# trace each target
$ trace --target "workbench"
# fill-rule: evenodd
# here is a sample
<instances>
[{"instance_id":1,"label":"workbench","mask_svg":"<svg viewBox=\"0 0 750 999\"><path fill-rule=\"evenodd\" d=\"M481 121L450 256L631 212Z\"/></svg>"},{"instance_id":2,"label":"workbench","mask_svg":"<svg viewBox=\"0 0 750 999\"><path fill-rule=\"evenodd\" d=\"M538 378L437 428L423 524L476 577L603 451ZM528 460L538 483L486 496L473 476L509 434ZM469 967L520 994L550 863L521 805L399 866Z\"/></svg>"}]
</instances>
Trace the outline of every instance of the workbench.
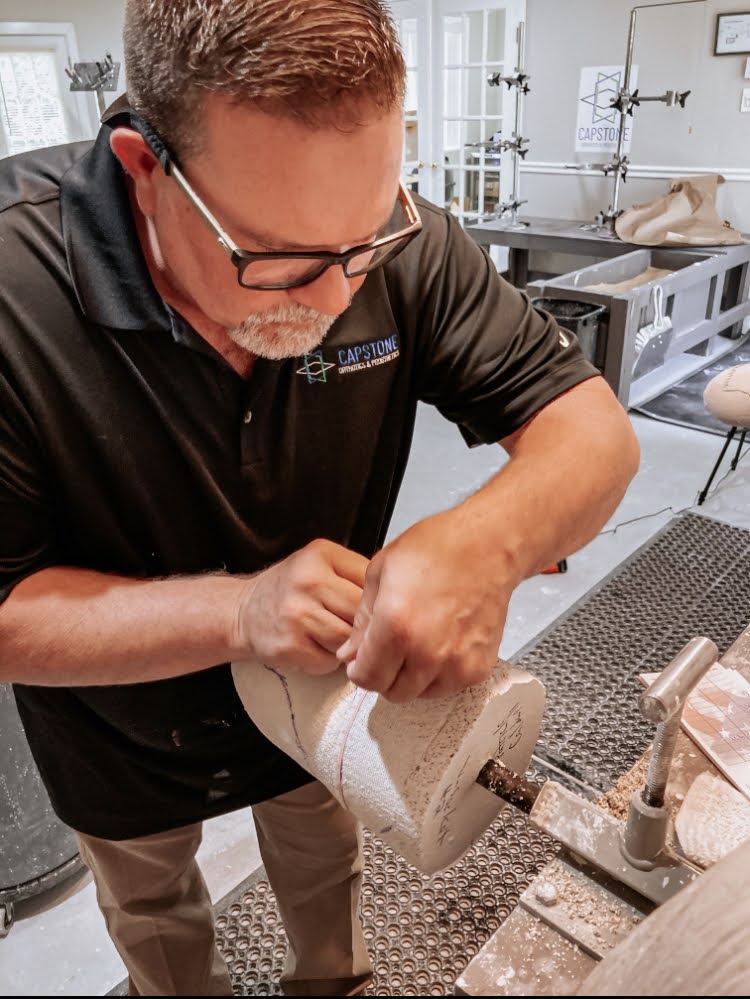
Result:
<instances>
[{"instance_id":1,"label":"workbench","mask_svg":"<svg viewBox=\"0 0 750 999\"><path fill-rule=\"evenodd\" d=\"M579 221L528 217L528 225L518 229L499 219L467 226L466 231L485 249L497 244L509 248L507 280L533 298L561 299L607 306L601 321L597 346L587 353L626 407L636 408L735 348L745 333L750 312L750 240L737 245L668 247L640 247L607 234L609 230ZM640 328L654 320L651 283L624 293L605 294L602 283L632 278L649 264L663 259L674 274L661 282L671 329L664 339L662 354L636 368L637 349L635 339ZM562 274L529 281L530 257L533 250L597 258L597 263ZM588 288L602 284L597 294ZM703 261L696 269L687 265Z\"/></svg>"},{"instance_id":2,"label":"workbench","mask_svg":"<svg viewBox=\"0 0 750 999\"><path fill-rule=\"evenodd\" d=\"M522 228L508 228L508 222L500 219L466 226L466 231L482 246L502 245L508 248L508 278L515 287L525 288L528 283L530 253L534 250L609 259L634 250L636 247L608 234L606 228L591 228L595 224L576 220L562 220L537 217L530 217L519 220L529 224Z\"/></svg>"}]
</instances>

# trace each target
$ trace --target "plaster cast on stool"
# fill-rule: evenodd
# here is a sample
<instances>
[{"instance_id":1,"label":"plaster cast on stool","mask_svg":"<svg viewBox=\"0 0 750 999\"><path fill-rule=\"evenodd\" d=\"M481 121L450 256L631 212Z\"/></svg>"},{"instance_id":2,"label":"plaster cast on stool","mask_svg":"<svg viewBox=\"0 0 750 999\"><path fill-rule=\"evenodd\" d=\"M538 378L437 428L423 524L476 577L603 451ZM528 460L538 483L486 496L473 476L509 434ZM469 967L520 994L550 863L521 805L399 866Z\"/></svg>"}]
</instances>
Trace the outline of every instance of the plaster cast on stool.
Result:
<instances>
[{"instance_id":1,"label":"plaster cast on stool","mask_svg":"<svg viewBox=\"0 0 750 999\"><path fill-rule=\"evenodd\" d=\"M704 403L709 412L729 426L745 428L750 427L750 364L742 364L725 369L710 380L704 392Z\"/></svg>"}]
</instances>

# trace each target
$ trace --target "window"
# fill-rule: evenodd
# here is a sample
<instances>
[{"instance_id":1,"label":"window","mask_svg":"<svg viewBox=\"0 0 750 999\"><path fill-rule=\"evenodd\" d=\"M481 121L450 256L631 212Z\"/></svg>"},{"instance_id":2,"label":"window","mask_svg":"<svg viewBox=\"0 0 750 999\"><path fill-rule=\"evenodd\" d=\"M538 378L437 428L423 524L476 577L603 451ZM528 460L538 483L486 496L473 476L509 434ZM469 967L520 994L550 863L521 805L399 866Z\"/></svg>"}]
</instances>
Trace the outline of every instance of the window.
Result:
<instances>
[{"instance_id":1,"label":"window","mask_svg":"<svg viewBox=\"0 0 750 999\"><path fill-rule=\"evenodd\" d=\"M31 149L82 139L94 135L94 125L86 101L91 95L70 92L65 69L78 59L73 26L67 23L0 22L0 156L11 155Z\"/></svg>"},{"instance_id":2,"label":"window","mask_svg":"<svg viewBox=\"0 0 750 999\"><path fill-rule=\"evenodd\" d=\"M498 134L511 138L515 97L506 87L489 87L489 76L499 73L510 74L517 59L516 31L525 11L525 0L390 0L407 63L407 86L403 174L411 190L448 209L463 223L474 223L495 210L511 192L513 165L508 152L485 151L485 146Z\"/></svg>"}]
</instances>

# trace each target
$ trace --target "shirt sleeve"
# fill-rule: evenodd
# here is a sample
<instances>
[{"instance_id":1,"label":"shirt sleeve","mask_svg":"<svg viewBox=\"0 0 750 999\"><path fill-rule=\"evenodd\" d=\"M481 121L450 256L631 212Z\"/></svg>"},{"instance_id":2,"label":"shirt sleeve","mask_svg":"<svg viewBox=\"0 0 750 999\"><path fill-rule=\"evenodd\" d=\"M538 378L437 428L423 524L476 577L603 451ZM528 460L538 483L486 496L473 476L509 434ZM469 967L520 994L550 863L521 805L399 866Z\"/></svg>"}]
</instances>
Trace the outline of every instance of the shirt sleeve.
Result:
<instances>
[{"instance_id":1,"label":"shirt sleeve","mask_svg":"<svg viewBox=\"0 0 750 999\"><path fill-rule=\"evenodd\" d=\"M44 464L33 423L7 379L0 372L0 603L6 599L15 585L27 576L54 562L52 551L54 546L53 515L43 468Z\"/></svg>"},{"instance_id":2,"label":"shirt sleeve","mask_svg":"<svg viewBox=\"0 0 750 999\"><path fill-rule=\"evenodd\" d=\"M409 278L423 289L416 319L417 325L419 398L436 406L445 417L456 423L469 445L497 441L520 428L538 410L560 394L601 372L586 359L574 334L561 328L551 316L533 307L527 295L500 277L488 254L461 227L449 213L421 205L426 231L419 236L420 252L412 256L408 266L414 271Z\"/></svg>"}]
</instances>

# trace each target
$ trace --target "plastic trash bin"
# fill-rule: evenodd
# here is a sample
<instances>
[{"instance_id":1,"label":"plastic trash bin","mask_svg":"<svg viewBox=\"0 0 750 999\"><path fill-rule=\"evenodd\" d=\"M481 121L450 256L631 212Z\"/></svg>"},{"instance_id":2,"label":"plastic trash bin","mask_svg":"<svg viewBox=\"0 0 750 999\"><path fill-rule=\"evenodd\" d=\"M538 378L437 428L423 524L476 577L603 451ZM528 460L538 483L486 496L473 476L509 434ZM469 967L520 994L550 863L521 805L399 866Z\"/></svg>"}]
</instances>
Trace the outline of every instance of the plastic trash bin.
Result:
<instances>
[{"instance_id":1,"label":"plastic trash bin","mask_svg":"<svg viewBox=\"0 0 750 999\"><path fill-rule=\"evenodd\" d=\"M84 870L73 831L59 820L54 812L30 751L17 710L11 684L0 684L0 747L3 759L0 775L0 939L10 931L14 915L14 903L45 892Z\"/></svg>"},{"instance_id":2,"label":"plastic trash bin","mask_svg":"<svg viewBox=\"0 0 750 999\"><path fill-rule=\"evenodd\" d=\"M600 328L603 316L606 311L606 306L592 303L547 297L536 297L531 299L532 305L549 313L557 321L559 325L573 333L577 338L586 357L601 369L604 352L600 349L599 338Z\"/></svg>"}]
</instances>

